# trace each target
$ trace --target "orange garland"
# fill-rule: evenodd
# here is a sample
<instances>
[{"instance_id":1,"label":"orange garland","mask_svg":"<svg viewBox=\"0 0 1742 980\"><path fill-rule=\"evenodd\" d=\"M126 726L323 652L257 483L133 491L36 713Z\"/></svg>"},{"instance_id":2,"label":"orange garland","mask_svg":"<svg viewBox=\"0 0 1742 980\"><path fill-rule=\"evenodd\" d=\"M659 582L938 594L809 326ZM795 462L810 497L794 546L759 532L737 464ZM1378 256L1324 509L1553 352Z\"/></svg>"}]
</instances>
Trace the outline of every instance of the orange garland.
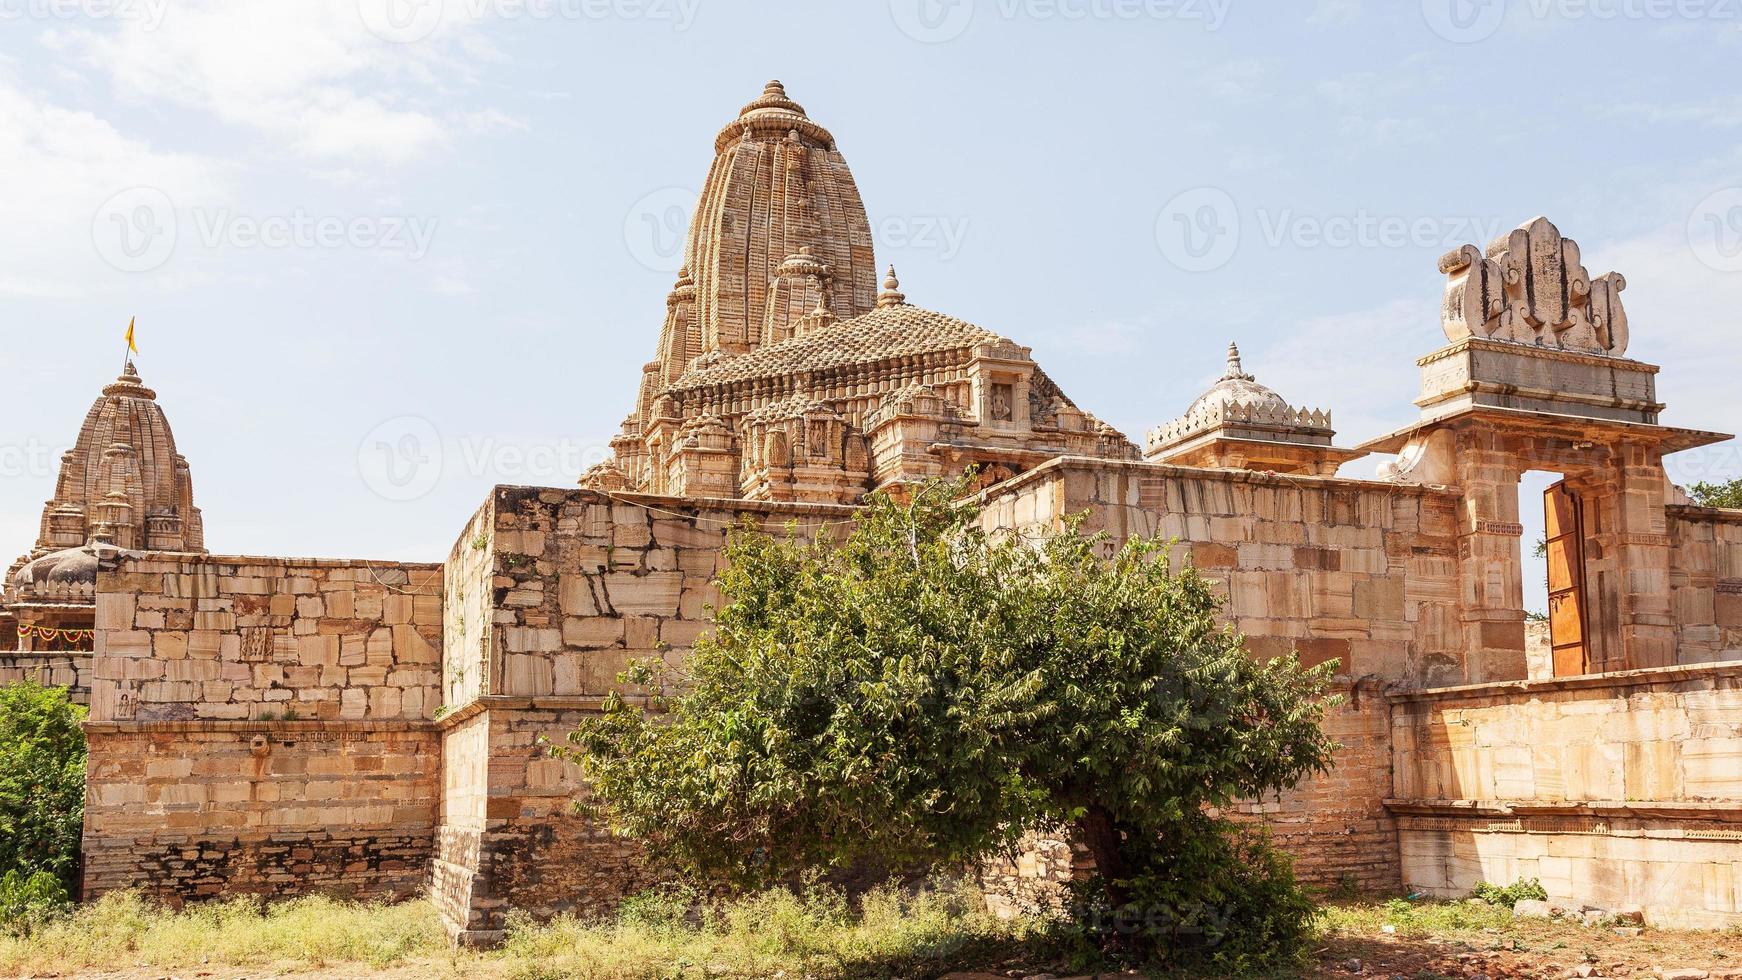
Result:
<instances>
[{"instance_id":1,"label":"orange garland","mask_svg":"<svg viewBox=\"0 0 1742 980\"><path fill-rule=\"evenodd\" d=\"M17 635L21 638L27 638L33 636L44 641L59 639L66 642L77 642L91 640L95 632L91 630L77 630L59 629L48 627L22 625L17 628Z\"/></svg>"}]
</instances>

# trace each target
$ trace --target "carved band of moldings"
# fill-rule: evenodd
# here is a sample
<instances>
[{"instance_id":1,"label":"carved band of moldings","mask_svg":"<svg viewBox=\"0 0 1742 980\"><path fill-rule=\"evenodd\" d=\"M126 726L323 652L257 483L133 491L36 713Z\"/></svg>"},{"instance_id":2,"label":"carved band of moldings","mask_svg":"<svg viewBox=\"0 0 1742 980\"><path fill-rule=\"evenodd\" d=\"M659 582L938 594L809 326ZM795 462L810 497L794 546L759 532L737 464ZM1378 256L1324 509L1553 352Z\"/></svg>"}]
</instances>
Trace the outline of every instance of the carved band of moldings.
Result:
<instances>
[{"instance_id":1,"label":"carved band of moldings","mask_svg":"<svg viewBox=\"0 0 1742 980\"><path fill-rule=\"evenodd\" d=\"M1492 243L1485 255L1473 245L1464 245L1440 258L1439 270L1448 277L1442 311L1442 327L1452 343L1472 337L1624 356L1630 339L1627 318L1619 295L1626 285L1624 276L1611 272L1592 280L1582 263L1578 243L1562 236L1547 218L1537 217Z\"/></svg>"},{"instance_id":2,"label":"carved band of moldings","mask_svg":"<svg viewBox=\"0 0 1742 980\"><path fill-rule=\"evenodd\" d=\"M1187 437L1228 425L1248 425L1323 430L1329 432L1332 427L1332 416L1329 411L1313 409L1233 403L1202 408L1151 430L1148 435L1150 445L1172 444Z\"/></svg>"}]
</instances>

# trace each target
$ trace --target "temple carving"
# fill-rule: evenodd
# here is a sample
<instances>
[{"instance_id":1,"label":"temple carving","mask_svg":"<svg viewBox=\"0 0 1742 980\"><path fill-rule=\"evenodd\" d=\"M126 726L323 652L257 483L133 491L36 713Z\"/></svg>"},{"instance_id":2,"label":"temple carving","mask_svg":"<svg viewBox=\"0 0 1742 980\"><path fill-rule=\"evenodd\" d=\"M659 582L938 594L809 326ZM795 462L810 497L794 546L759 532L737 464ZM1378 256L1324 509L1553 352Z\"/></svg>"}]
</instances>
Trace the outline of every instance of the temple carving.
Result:
<instances>
[{"instance_id":1,"label":"temple carving","mask_svg":"<svg viewBox=\"0 0 1742 980\"><path fill-rule=\"evenodd\" d=\"M1582 264L1578 243L1565 237L1545 217L1537 217L1491 242L1485 253L1473 245L1465 245L1440 258L1439 270L1448 276L1442 319L1447 338L1454 342L1470 337L1551 346L1562 349L1624 356L1629 343L1628 320L1619 295L1627 283L1618 272L1592 278Z\"/></svg>"}]
</instances>

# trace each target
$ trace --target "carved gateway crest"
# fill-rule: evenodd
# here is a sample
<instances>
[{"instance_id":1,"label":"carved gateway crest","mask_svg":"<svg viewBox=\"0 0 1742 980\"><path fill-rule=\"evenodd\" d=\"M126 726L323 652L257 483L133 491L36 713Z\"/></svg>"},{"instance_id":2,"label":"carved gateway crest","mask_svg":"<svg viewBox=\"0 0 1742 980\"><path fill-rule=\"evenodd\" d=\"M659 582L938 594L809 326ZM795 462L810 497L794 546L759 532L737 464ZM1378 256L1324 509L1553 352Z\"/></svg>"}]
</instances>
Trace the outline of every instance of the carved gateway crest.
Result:
<instances>
[{"instance_id":1,"label":"carved gateway crest","mask_svg":"<svg viewBox=\"0 0 1742 980\"><path fill-rule=\"evenodd\" d=\"M1549 220L1539 216L1491 243L1485 256L1477 247L1468 244L1440 258L1439 269L1448 276L1442 318L1445 335L1454 342L1473 337L1621 356L1627 351L1629 336L1627 319L1620 297L1626 279L1614 272L1592 279L1582 264L1577 242L1563 237Z\"/></svg>"}]
</instances>

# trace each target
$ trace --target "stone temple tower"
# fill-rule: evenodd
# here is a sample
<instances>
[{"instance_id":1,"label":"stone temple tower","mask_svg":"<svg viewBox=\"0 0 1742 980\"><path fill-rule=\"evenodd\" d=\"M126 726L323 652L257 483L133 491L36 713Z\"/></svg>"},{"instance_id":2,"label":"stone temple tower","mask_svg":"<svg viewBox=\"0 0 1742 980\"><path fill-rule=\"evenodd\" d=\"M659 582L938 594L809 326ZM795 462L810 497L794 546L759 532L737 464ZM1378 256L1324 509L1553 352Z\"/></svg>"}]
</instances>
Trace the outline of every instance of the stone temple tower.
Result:
<instances>
[{"instance_id":1,"label":"stone temple tower","mask_svg":"<svg viewBox=\"0 0 1742 980\"><path fill-rule=\"evenodd\" d=\"M36 546L14 564L8 575L0 619L15 622L27 650L34 640L58 641L89 629L93 615L98 552L102 549L205 552L202 514L193 504L189 462L177 452L173 433L152 389L145 386L130 362L120 377L104 389L87 414L73 447L63 457L53 499L45 505ZM25 632L35 626L41 635Z\"/></svg>"},{"instance_id":2,"label":"stone temple tower","mask_svg":"<svg viewBox=\"0 0 1742 980\"><path fill-rule=\"evenodd\" d=\"M588 472L581 483L592 489L697 497L849 503L880 487L977 469L983 481L1002 479L1059 454L1135 459L1138 450L1124 436L1077 408L1034 363L1028 350L986 328L909 303L891 267L879 288L869 219L852 174L830 131L817 123L773 80L714 137L714 156L688 231L685 265L670 293L654 359L643 367L635 408L612 443L613 459Z\"/></svg>"}]
</instances>

